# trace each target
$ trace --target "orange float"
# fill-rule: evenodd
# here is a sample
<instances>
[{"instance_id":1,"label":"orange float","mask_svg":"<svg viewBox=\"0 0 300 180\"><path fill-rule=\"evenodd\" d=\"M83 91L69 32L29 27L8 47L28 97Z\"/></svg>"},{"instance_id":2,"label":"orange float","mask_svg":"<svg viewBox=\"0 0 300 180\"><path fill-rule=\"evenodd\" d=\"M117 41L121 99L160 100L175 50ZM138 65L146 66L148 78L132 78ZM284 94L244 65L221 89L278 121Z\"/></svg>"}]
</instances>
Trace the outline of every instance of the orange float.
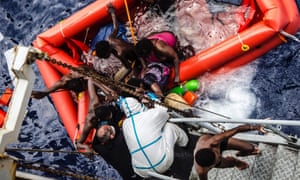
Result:
<instances>
[{"instance_id":1,"label":"orange float","mask_svg":"<svg viewBox=\"0 0 300 180\"><path fill-rule=\"evenodd\" d=\"M184 93L183 97L190 106L193 106L196 101L198 97L196 93L189 91L188 91Z\"/></svg>"},{"instance_id":2,"label":"orange float","mask_svg":"<svg viewBox=\"0 0 300 180\"><path fill-rule=\"evenodd\" d=\"M8 106L9 103L13 92L13 90L9 88L6 88L4 92L0 97L0 105L3 106ZM0 107L0 128L2 128L3 127L6 115L6 111L4 110L2 110L4 109Z\"/></svg>"},{"instance_id":3,"label":"orange float","mask_svg":"<svg viewBox=\"0 0 300 180\"><path fill-rule=\"evenodd\" d=\"M285 37L280 33L283 31L293 35L299 30L300 22L299 12L295 1L290 1L287 3L281 0L244 0L243 5L250 6L252 10L244 24L240 25L239 33L207 49L184 61L180 65L180 80L184 81L196 78L208 71L217 73L226 72L245 64L253 60L286 41ZM46 31L38 35L33 43L35 47L45 52L52 58L74 66L78 66L82 64L75 52L68 54L65 48L69 41L74 43L78 40L82 42L87 39L86 43L95 36L100 26L112 20L107 11L107 4L111 2L115 8L117 15L122 13L126 18L124 0L99 0L92 3ZM69 92L59 92L51 95L60 117L64 124L71 139L76 138L77 128L79 122L83 123L88 107L88 96L83 96L78 104L75 104ZM47 87L53 85L64 74L68 73L68 69L40 61L36 62ZM129 7L133 6L139 1L131 0L126 0ZM172 71L170 82L171 87L174 76L174 71Z\"/></svg>"}]
</instances>

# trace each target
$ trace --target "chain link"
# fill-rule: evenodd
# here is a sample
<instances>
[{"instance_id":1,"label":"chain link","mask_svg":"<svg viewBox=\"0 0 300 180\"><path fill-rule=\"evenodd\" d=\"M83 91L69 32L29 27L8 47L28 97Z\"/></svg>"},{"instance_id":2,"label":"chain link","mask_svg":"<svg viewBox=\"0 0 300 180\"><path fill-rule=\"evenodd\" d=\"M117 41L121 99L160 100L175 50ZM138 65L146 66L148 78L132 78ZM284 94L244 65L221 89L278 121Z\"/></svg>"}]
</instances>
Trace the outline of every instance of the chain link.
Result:
<instances>
[{"instance_id":1,"label":"chain link","mask_svg":"<svg viewBox=\"0 0 300 180\"><path fill-rule=\"evenodd\" d=\"M113 79L104 76L98 73L93 69L91 68L77 67L73 67L73 66L68 64L49 57L47 54L42 52L43 53L37 53L36 56L38 60L43 60L52 64L55 64L61 66L70 70L86 76L92 78L92 79L100 82L115 90L119 92L124 92L129 94L135 97L140 99L142 98L146 99L153 104L157 104L166 108L174 110L182 114L183 114L187 113L183 111L182 110L171 107L162 102L154 101L148 97L141 93L138 93L128 88L128 85L122 82L113 80Z\"/></svg>"},{"instance_id":2,"label":"chain link","mask_svg":"<svg viewBox=\"0 0 300 180\"><path fill-rule=\"evenodd\" d=\"M176 111L182 115L187 115L187 112L183 111L183 110L172 107L164 103L156 101L154 101L148 97L141 93L138 93L128 88L129 85L119 81L116 81L112 79L99 74L94 69L90 68L89 69L85 68L78 67L74 67L66 63L64 63L53 58L50 58L46 53L39 51L36 55L37 59L40 60L44 60L50 63L58 65L81 74L87 76L104 84L111 88L120 92L125 92L131 95L140 99L141 98L147 99L151 104L155 104L154 103L167 108L167 109ZM219 123L212 123L212 125L222 130L223 131L227 130L224 126ZM209 112L223 117L228 118L220 114L215 113L207 110L204 111ZM176 102L179 103L183 103L175 99L171 99ZM188 116L192 116L189 113ZM200 109L204 110L203 108Z\"/></svg>"},{"instance_id":3,"label":"chain link","mask_svg":"<svg viewBox=\"0 0 300 180\"><path fill-rule=\"evenodd\" d=\"M64 177L68 176L79 179L91 180L104 179L108 179L103 177L97 177L99 178L83 175L70 172L68 172L65 170L59 170L48 167L44 167L40 165L38 166L36 163L35 165L27 163L21 162L19 161L17 165L19 166L17 167L21 167L23 168L37 170L49 173L56 175L58 175Z\"/></svg>"}]
</instances>

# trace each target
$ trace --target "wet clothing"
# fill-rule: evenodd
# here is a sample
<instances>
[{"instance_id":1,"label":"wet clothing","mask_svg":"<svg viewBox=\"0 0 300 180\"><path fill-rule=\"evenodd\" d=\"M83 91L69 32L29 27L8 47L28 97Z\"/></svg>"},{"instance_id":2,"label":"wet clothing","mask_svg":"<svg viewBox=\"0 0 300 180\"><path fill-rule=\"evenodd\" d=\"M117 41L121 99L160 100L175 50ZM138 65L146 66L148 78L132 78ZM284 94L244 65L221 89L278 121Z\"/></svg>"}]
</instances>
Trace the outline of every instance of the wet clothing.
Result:
<instances>
[{"instance_id":1,"label":"wet clothing","mask_svg":"<svg viewBox=\"0 0 300 180\"><path fill-rule=\"evenodd\" d=\"M170 32L166 31L165 31L151 35L148 37L146 38L150 40L155 39L157 39L163 41L168 45L174 48L176 44L177 39L176 38L174 34ZM159 62L159 58L156 57L153 51L150 56L146 59L149 62Z\"/></svg>"},{"instance_id":2,"label":"wet clothing","mask_svg":"<svg viewBox=\"0 0 300 180\"><path fill-rule=\"evenodd\" d=\"M116 127L118 126L118 122L124 118L124 114L119 107L115 104L107 104L103 105L99 105L102 106L108 106L109 109L112 113L112 119L110 120L105 120L105 119L98 122L96 129L97 127L97 129L103 125L114 125L112 126ZM120 128L115 128L117 132L117 130Z\"/></svg>"},{"instance_id":3,"label":"wet clothing","mask_svg":"<svg viewBox=\"0 0 300 180\"><path fill-rule=\"evenodd\" d=\"M101 127L103 125L112 125L114 128L116 133L114 139L110 140L105 143L104 144L99 142L98 138L94 138L92 145L92 148L103 157L103 159L114 167L119 173L122 177L124 179L137 179L140 177L134 177L136 176L133 170L131 163L131 159L130 154L128 150L128 148L125 142L123 134L118 125L119 120L120 120L124 117L124 113L120 110L119 106L117 106L113 104L104 105L104 106L108 106L113 115L112 120L103 120L98 123L97 128L97 129Z\"/></svg>"},{"instance_id":4,"label":"wet clothing","mask_svg":"<svg viewBox=\"0 0 300 180\"><path fill-rule=\"evenodd\" d=\"M66 89L69 90L76 92L74 93L79 93L85 90L86 88L86 84L87 84L86 80L82 77L78 77L80 78L74 78L67 81L65 87L66 85Z\"/></svg>"},{"instance_id":5,"label":"wet clothing","mask_svg":"<svg viewBox=\"0 0 300 180\"><path fill-rule=\"evenodd\" d=\"M229 139L226 139L220 143L220 151L221 153L226 150L227 150L228 140Z\"/></svg>"},{"instance_id":6,"label":"wet clothing","mask_svg":"<svg viewBox=\"0 0 300 180\"><path fill-rule=\"evenodd\" d=\"M113 23L110 23L100 28L97 34L93 40L92 41L90 46L92 51L93 49L94 51L96 43L102 40L107 40L110 35L114 29L114 27ZM117 33L117 38L123 39L125 42L129 42L126 35L126 29L124 25L120 22L118 22L119 28L118 35Z\"/></svg>"},{"instance_id":7,"label":"wet clothing","mask_svg":"<svg viewBox=\"0 0 300 180\"><path fill-rule=\"evenodd\" d=\"M130 154L123 135L121 131L116 131L116 134L114 139L107 142L108 143L102 144L100 143L97 138L94 138L94 140L92 146L95 151L101 155L106 162L110 164L117 170L124 180L131 179L141 179L137 176L136 176L133 170L131 163L131 159ZM114 126L116 130L120 128Z\"/></svg>"},{"instance_id":8,"label":"wet clothing","mask_svg":"<svg viewBox=\"0 0 300 180\"><path fill-rule=\"evenodd\" d=\"M161 89L164 89L165 85L167 84L170 73L170 68L167 66L161 63L151 63L147 65L148 70L145 72L143 77L142 78L144 82L147 86L151 87L151 85L155 82L157 82Z\"/></svg>"},{"instance_id":9,"label":"wet clothing","mask_svg":"<svg viewBox=\"0 0 300 180\"><path fill-rule=\"evenodd\" d=\"M94 69L100 74L113 79L115 74L121 69L123 65L119 59L113 55L111 55L108 59L102 58L92 55L92 51L90 51L87 53L83 52L82 57L83 61L87 64L91 64Z\"/></svg>"},{"instance_id":10,"label":"wet clothing","mask_svg":"<svg viewBox=\"0 0 300 180\"><path fill-rule=\"evenodd\" d=\"M172 123L168 123L169 115L166 109L159 107L148 109L135 99L130 97L128 98L124 98L119 101L121 106L127 117L124 121L122 127L125 140L132 158L132 163L135 173L145 178L150 176L148 172L164 173L170 168L174 160L174 145L185 146L188 142L188 138L184 131L176 125Z\"/></svg>"}]
</instances>

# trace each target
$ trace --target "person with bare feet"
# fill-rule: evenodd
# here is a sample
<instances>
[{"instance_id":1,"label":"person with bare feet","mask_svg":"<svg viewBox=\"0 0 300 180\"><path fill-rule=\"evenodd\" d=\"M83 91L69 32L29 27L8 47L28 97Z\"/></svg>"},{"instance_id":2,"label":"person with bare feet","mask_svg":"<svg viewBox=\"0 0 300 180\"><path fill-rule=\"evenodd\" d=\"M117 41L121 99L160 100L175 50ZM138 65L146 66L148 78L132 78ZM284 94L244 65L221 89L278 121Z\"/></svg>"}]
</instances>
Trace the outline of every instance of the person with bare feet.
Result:
<instances>
[{"instance_id":1,"label":"person with bare feet","mask_svg":"<svg viewBox=\"0 0 300 180\"><path fill-rule=\"evenodd\" d=\"M256 155L261 153L259 149L254 145L245 141L240 140L232 137L234 135L240 132L244 132L248 131L257 130L264 133L266 132L262 126L258 125L242 125L231 129L219 134L214 135L208 134L202 135L198 140L195 147L194 152L194 167L200 179L201 180L208 180L208 171L213 168L225 168L236 167L241 170L248 168L248 163L231 156L227 157L222 157L222 152L225 150L238 150L236 156L241 156Z\"/></svg>"}]
</instances>

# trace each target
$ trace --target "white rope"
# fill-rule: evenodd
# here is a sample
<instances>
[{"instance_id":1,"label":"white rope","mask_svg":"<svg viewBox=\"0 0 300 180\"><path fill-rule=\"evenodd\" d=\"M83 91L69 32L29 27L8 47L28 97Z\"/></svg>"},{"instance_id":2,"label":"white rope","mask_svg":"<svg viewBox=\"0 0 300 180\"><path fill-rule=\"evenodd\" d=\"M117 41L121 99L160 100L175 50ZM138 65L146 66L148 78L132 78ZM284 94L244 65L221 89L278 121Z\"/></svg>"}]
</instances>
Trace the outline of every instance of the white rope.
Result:
<instances>
[{"instance_id":1,"label":"white rope","mask_svg":"<svg viewBox=\"0 0 300 180\"><path fill-rule=\"evenodd\" d=\"M66 37L63 31L63 29L62 25L63 21L62 21L59 23L60 31L63 37Z\"/></svg>"},{"instance_id":2,"label":"white rope","mask_svg":"<svg viewBox=\"0 0 300 180\"><path fill-rule=\"evenodd\" d=\"M300 40L295 36L291 34L286 32L286 31L281 30L280 33L281 34L284 36L289 38L295 41L300 42Z\"/></svg>"}]
</instances>

